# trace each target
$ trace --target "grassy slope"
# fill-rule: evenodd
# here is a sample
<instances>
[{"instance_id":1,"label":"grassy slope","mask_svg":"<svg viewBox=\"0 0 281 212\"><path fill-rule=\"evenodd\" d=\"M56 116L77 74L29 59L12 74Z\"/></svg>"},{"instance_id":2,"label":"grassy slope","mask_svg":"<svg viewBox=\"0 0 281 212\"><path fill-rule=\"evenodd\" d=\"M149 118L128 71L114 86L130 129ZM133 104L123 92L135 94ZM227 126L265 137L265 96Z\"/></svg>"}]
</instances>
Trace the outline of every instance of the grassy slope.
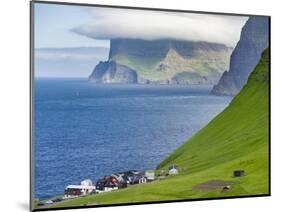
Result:
<instances>
[{"instance_id":1,"label":"grassy slope","mask_svg":"<svg viewBox=\"0 0 281 212\"><path fill-rule=\"evenodd\" d=\"M240 93L236 96L228 107L205 127L196 134L187 142L180 147L159 165L158 170L165 168L174 163L188 170L182 171L179 175L144 185L138 185L125 189L103 194L89 196L65 202L56 206L57 207L98 204L127 203L149 201L188 199L213 197L261 194L266 194L269 192L268 183L268 83L268 49L264 54L262 60L251 75L247 84ZM219 191L207 192L202 192L191 189L195 185L214 179L235 181L237 183L229 193L220 193ZM247 176L239 178L233 178L232 173L234 169L245 169Z\"/></svg>"}]
</instances>

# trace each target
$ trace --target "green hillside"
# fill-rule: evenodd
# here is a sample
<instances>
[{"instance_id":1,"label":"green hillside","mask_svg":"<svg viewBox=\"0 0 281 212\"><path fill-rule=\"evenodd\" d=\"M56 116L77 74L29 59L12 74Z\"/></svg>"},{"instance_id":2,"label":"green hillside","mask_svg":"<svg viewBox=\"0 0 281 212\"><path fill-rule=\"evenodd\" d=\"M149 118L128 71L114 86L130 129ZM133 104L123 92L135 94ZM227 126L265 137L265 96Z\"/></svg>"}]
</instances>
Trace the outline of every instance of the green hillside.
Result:
<instances>
[{"instance_id":1,"label":"green hillside","mask_svg":"<svg viewBox=\"0 0 281 212\"><path fill-rule=\"evenodd\" d=\"M172 164L176 164L181 170L179 175L160 180L147 184L132 186L126 189L96 195L92 195L64 202L54 207L76 206L102 204L126 203L188 199L221 197L224 196L231 196L260 195L269 193L268 180L268 134L269 116L268 111L269 103L268 99L269 79L269 72L268 67L269 53L268 49L264 52L260 62L250 76L248 82L241 92L237 95L226 109L215 118L205 127L197 133L189 140L168 157L157 167L157 171L165 169ZM235 182L230 191L223 193L218 189L210 191L202 191L194 189L194 186L211 180L219 180ZM233 170L242 169L246 171L246 176L236 178L232 177Z\"/></svg>"}]
</instances>

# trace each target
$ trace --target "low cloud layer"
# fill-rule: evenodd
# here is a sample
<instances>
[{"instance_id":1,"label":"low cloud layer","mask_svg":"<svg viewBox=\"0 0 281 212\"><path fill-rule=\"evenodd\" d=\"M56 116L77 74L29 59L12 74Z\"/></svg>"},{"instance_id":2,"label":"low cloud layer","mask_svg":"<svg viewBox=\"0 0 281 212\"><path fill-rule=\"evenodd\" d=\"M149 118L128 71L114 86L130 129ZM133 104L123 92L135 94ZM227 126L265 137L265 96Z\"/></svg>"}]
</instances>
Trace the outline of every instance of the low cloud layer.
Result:
<instances>
[{"instance_id":1,"label":"low cloud layer","mask_svg":"<svg viewBox=\"0 0 281 212\"><path fill-rule=\"evenodd\" d=\"M239 39L241 30L248 17L218 15L187 13L176 13L157 11L129 10L123 9L101 8L90 9L93 18L92 22L70 29L76 33L94 39L107 40L117 38L136 38L149 40L160 39L172 39L210 42L221 43L234 47Z\"/></svg>"}]
</instances>

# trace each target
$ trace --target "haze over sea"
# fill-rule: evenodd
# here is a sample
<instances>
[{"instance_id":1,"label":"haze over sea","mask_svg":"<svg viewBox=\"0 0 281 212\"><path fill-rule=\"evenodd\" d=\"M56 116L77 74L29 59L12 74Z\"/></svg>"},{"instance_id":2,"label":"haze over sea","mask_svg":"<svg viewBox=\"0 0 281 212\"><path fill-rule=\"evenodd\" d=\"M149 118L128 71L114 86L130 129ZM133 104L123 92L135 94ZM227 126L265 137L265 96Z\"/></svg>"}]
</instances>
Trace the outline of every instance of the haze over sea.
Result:
<instances>
[{"instance_id":1,"label":"haze over sea","mask_svg":"<svg viewBox=\"0 0 281 212\"><path fill-rule=\"evenodd\" d=\"M189 86L177 85L97 85L89 82L85 79L35 79L35 86L35 197L41 199L63 194L65 187L70 184L78 184L87 177L94 181L101 177L112 173L134 169L153 169L166 157L225 108L230 101L232 97L221 97L209 95L212 86L198 85Z\"/></svg>"}]
</instances>

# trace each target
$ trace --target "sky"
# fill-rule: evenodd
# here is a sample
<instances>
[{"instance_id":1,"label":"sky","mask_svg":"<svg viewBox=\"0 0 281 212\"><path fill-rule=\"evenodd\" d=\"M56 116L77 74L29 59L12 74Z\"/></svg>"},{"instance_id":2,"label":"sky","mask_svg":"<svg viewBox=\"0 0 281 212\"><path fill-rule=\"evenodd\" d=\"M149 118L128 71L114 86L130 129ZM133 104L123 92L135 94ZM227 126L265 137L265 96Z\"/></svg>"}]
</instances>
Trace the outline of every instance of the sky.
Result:
<instances>
[{"instance_id":1,"label":"sky","mask_svg":"<svg viewBox=\"0 0 281 212\"><path fill-rule=\"evenodd\" d=\"M35 19L35 29L35 48L54 48L77 47L87 47L100 46L109 47L109 41L103 40L96 40L85 37L72 32L71 29L78 26L92 21L92 17L88 7L75 6L61 5L51 4L35 3Z\"/></svg>"},{"instance_id":2,"label":"sky","mask_svg":"<svg viewBox=\"0 0 281 212\"><path fill-rule=\"evenodd\" d=\"M126 9L87 7L83 6L63 5L35 3L35 48L53 48L85 46L100 46L109 47L109 39L116 38L135 38L151 40L158 39L172 39L213 42L218 43L222 43L234 47L239 39L241 29L248 17L204 14L167 12L159 11L130 10Z\"/></svg>"},{"instance_id":3,"label":"sky","mask_svg":"<svg viewBox=\"0 0 281 212\"><path fill-rule=\"evenodd\" d=\"M248 17L218 15L186 13L140 10L133 10L113 8L90 7L84 6L35 3L35 38L35 77L87 77L92 71L97 63L108 59L108 53L110 45L110 39L119 38L130 38L150 40L161 39L172 39L192 41L202 41L220 43L234 47L239 39L241 30ZM76 49L72 47L92 47L92 49ZM93 49L97 47L101 47L104 49Z\"/></svg>"}]
</instances>

